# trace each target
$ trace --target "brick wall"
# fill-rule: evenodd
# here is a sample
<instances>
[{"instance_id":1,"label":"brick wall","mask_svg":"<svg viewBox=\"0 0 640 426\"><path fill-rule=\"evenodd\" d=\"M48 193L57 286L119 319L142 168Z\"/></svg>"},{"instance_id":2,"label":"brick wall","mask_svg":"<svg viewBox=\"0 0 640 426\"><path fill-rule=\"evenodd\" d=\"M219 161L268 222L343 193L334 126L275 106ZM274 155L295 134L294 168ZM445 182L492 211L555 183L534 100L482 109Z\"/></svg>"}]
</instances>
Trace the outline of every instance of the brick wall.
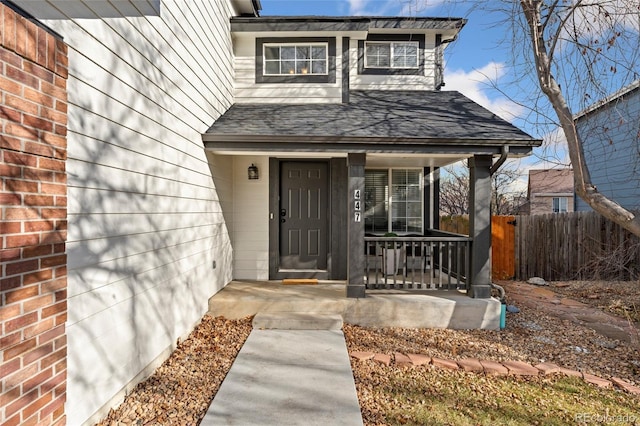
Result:
<instances>
[{"instance_id":1,"label":"brick wall","mask_svg":"<svg viewBox=\"0 0 640 426\"><path fill-rule=\"evenodd\" d=\"M2 178L0 189L0 258L1 264L0 289L0 425L65 424L64 406L66 395L66 344L65 323L67 314L66 291L66 174L65 170L67 107L66 98L67 46L52 33L19 15L4 4L0 4L0 174Z\"/></svg>"}]
</instances>

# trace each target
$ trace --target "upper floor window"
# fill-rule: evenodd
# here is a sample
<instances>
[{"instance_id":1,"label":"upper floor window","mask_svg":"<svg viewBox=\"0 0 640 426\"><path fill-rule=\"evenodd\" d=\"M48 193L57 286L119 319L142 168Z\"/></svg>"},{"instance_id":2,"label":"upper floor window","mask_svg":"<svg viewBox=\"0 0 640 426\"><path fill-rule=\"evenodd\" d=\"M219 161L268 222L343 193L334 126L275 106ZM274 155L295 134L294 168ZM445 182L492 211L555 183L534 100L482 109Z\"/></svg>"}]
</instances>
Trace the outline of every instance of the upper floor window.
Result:
<instances>
[{"instance_id":1,"label":"upper floor window","mask_svg":"<svg viewBox=\"0 0 640 426\"><path fill-rule=\"evenodd\" d=\"M336 37L274 37L262 38L258 37L255 43L255 82L259 84L303 84L316 83L320 84L336 82Z\"/></svg>"},{"instance_id":2,"label":"upper floor window","mask_svg":"<svg viewBox=\"0 0 640 426\"><path fill-rule=\"evenodd\" d=\"M432 66L425 63L425 50L426 36L422 34L369 34L366 40L358 40L358 74L365 75L410 75L425 76L425 67Z\"/></svg>"},{"instance_id":3,"label":"upper floor window","mask_svg":"<svg viewBox=\"0 0 640 426\"><path fill-rule=\"evenodd\" d=\"M419 46L418 42L366 42L365 47L365 68L398 68L403 69L418 68L418 58Z\"/></svg>"},{"instance_id":4,"label":"upper floor window","mask_svg":"<svg viewBox=\"0 0 640 426\"><path fill-rule=\"evenodd\" d=\"M287 43L285 44L263 44L263 69L264 75L274 76L289 75L305 75L309 74L320 75L326 75L328 72L328 43L298 44Z\"/></svg>"},{"instance_id":5,"label":"upper floor window","mask_svg":"<svg viewBox=\"0 0 640 426\"><path fill-rule=\"evenodd\" d=\"M552 205L553 211L554 213L558 213L567 212L568 210L568 201L567 197L554 197L552 201Z\"/></svg>"}]
</instances>

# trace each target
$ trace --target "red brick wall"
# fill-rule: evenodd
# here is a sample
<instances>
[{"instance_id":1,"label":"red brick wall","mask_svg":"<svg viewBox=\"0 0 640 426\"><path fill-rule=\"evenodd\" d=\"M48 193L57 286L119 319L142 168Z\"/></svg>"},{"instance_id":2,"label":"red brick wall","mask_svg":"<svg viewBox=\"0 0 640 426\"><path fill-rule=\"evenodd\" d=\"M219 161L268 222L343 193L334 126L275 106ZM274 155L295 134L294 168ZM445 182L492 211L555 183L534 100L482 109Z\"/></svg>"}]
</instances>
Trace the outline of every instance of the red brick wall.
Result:
<instances>
[{"instance_id":1,"label":"red brick wall","mask_svg":"<svg viewBox=\"0 0 640 426\"><path fill-rule=\"evenodd\" d=\"M0 3L0 177L0 258L1 264L0 289L0 425L65 424L64 406L66 395L66 345L65 323L67 315L66 288L66 242L67 191L65 166L67 109L66 96L67 64L67 46L48 31L34 24Z\"/></svg>"}]
</instances>

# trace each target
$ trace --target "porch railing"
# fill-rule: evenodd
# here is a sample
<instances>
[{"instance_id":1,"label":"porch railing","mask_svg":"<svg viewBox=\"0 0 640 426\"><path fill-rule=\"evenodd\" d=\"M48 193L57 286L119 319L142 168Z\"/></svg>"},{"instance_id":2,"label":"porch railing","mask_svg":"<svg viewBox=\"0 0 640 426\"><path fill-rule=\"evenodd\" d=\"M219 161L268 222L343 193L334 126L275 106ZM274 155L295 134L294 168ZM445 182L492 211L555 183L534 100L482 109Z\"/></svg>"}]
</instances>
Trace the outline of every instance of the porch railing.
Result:
<instances>
[{"instance_id":1,"label":"porch railing","mask_svg":"<svg viewBox=\"0 0 640 426\"><path fill-rule=\"evenodd\" d=\"M471 244L472 239L468 236L439 231L430 231L426 236L406 237L365 237L365 276L366 288L370 290L388 290L392 289L407 290L460 290L467 289L468 278L470 274Z\"/></svg>"}]
</instances>

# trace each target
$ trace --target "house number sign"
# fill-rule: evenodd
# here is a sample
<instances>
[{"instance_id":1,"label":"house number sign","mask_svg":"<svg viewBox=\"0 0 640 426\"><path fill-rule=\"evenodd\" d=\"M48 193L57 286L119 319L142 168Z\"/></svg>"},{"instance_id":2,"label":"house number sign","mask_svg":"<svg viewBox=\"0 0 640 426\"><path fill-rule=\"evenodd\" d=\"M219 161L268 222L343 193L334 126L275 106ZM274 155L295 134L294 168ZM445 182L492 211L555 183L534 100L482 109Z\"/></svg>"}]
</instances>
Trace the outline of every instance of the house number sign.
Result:
<instances>
[{"instance_id":1,"label":"house number sign","mask_svg":"<svg viewBox=\"0 0 640 426\"><path fill-rule=\"evenodd\" d=\"M357 222L361 222L361 203L360 198L361 192L359 189L355 190L354 191L354 209L355 211L354 216L354 220L357 224Z\"/></svg>"}]
</instances>

